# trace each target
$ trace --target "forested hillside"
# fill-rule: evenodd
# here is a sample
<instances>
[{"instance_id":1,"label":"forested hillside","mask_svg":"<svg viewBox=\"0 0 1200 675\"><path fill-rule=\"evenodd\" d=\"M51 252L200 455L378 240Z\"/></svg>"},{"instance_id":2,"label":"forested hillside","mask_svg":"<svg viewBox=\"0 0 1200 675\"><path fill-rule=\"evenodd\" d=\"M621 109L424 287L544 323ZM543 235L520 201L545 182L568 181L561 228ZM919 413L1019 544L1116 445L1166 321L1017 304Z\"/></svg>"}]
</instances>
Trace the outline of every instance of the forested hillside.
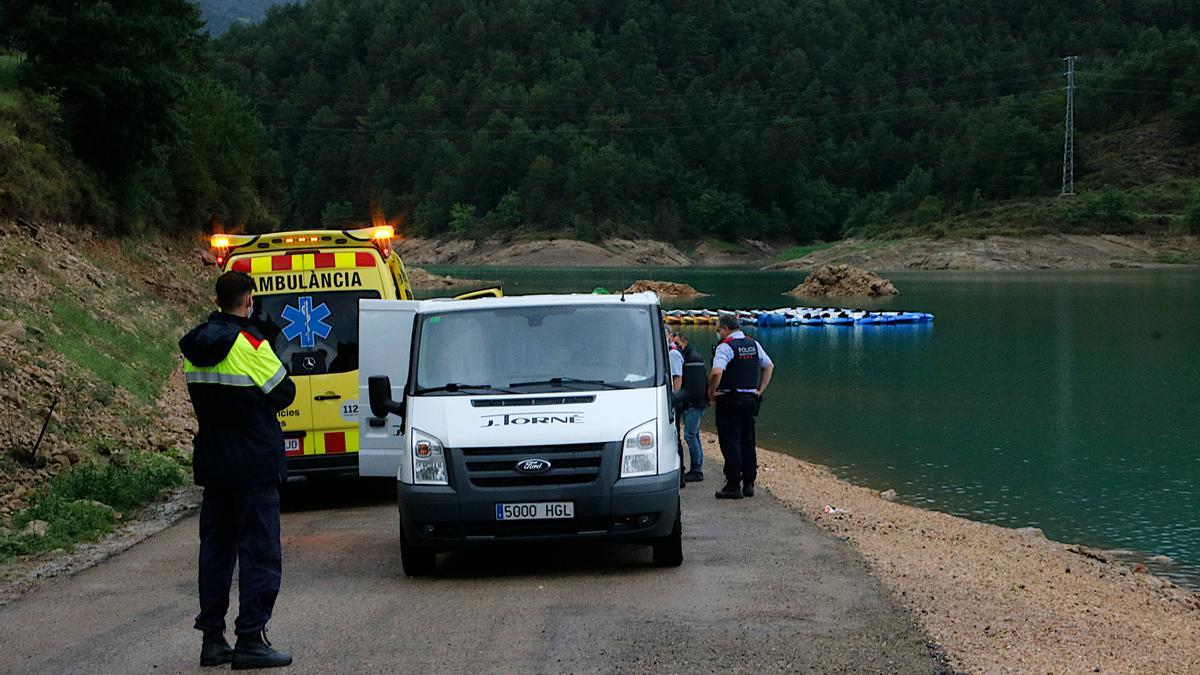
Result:
<instances>
[{"instance_id":1,"label":"forested hillside","mask_svg":"<svg viewBox=\"0 0 1200 675\"><path fill-rule=\"evenodd\" d=\"M406 216L414 232L468 234L511 231L517 225L594 236L612 232L671 239L704 236L821 239L940 220L999 199L1054 195L1059 190L1065 78L1062 55L1079 54L1076 103L1081 168L1089 161L1085 139L1157 119L1185 142L1200 131L1200 44L1196 37L1200 5L1186 0L1045 3L1022 0L932 0L898 3L881 0L714 0L710 2L554 0L423 2L413 0L313 1L302 7L275 8L261 25L234 29L215 44L220 78L252 100L278 147L290 197L284 220L291 224L365 219L371 207ZM1081 192L1108 187L1081 181Z\"/></svg>"},{"instance_id":2,"label":"forested hillside","mask_svg":"<svg viewBox=\"0 0 1200 675\"><path fill-rule=\"evenodd\" d=\"M1137 231L1200 228L1200 162L1200 4L1183 0L1048 3L992 0L713 0L702 2L631 0L450 0L322 0L271 7L261 24L234 27L214 42L206 35L196 6L183 0L82 0L69 6L30 0L7 0L0 13L0 216L82 220L118 229L270 228L363 222L375 214L404 221L408 234L473 237L520 232L599 239L610 234L680 241L751 238L793 241L1011 229ZM1063 55L1077 54L1077 200L1058 200L1064 101ZM257 2L210 1L206 11L255 9Z\"/></svg>"},{"instance_id":3,"label":"forested hillside","mask_svg":"<svg viewBox=\"0 0 1200 675\"><path fill-rule=\"evenodd\" d=\"M201 19L205 24L204 29L213 35L221 35L233 25L245 25L257 22L264 17L268 8L274 5L287 3L289 0L196 0L196 4L199 6ZM290 0L292 4L303 0Z\"/></svg>"},{"instance_id":4,"label":"forested hillside","mask_svg":"<svg viewBox=\"0 0 1200 675\"><path fill-rule=\"evenodd\" d=\"M283 199L281 174L269 135L246 100L209 75L208 39L203 35L196 6L184 0L82 0L71 3L8 0L0 5L0 216L87 223L118 231L153 229L193 232L216 221L244 223L261 228L278 224Z\"/></svg>"}]
</instances>

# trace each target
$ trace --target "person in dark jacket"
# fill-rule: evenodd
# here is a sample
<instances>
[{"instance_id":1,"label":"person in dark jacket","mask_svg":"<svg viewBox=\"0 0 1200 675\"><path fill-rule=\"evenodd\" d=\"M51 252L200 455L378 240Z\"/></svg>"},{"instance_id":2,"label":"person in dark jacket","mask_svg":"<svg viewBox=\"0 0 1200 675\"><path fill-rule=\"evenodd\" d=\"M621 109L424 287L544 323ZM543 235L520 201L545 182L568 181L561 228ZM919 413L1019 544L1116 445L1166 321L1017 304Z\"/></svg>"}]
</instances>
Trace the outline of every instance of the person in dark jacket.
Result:
<instances>
[{"instance_id":1,"label":"person in dark jacket","mask_svg":"<svg viewBox=\"0 0 1200 675\"><path fill-rule=\"evenodd\" d=\"M295 397L295 386L264 336L248 318L253 308L254 281L243 272L225 272L215 283L219 310L179 340L187 386L198 423L194 443L193 466L195 482L204 488L200 514L199 589L200 612L194 626L203 632L201 666L231 663L235 669L289 665L292 657L271 647L265 635L281 581L279 483L287 477L282 433L276 412L289 406ZM235 562L239 568L239 613L235 622L236 646L231 648L223 635Z\"/></svg>"},{"instance_id":2,"label":"person in dark jacket","mask_svg":"<svg viewBox=\"0 0 1200 675\"><path fill-rule=\"evenodd\" d=\"M683 425L683 437L688 447L690 459L690 468L684 476L686 482L698 482L703 480L703 451L700 438L700 427L702 418L708 402L706 394L707 376L704 358L690 346L688 338L680 332L672 332L673 343L682 357L681 376L675 388L676 399Z\"/></svg>"}]
</instances>

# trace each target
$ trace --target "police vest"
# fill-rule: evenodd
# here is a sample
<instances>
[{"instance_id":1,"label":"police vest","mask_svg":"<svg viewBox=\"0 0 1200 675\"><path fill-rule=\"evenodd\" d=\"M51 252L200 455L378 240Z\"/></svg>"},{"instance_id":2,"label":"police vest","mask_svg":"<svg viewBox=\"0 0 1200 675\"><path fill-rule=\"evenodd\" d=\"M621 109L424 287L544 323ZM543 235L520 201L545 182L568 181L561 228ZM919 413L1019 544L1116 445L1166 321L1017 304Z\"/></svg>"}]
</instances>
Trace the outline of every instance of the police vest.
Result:
<instances>
[{"instance_id":1,"label":"police vest","mask_svg":"<svg viewBox=\"0 0 1200 675\"><path fill-rule=\"evenodd\" d=\"M684 362L681 389L683 393L683 404L692 407L704 407L707 403L707 371L704 358L688 345L682 351Z\"/></svg>"},{"instance_id":2,"label":"police vest","mask_svg":"<svg viewBox=\"0 0 1200 675\"><path fill-rule=\"evenodd\" d=\"M748 337L736 338L727 338L721 342L727 345L733 350L733 357L726 366L717 387L718 391L753 390L758 388L760 374L759 353L756 341Z\"/></svg>"}]
</instances>

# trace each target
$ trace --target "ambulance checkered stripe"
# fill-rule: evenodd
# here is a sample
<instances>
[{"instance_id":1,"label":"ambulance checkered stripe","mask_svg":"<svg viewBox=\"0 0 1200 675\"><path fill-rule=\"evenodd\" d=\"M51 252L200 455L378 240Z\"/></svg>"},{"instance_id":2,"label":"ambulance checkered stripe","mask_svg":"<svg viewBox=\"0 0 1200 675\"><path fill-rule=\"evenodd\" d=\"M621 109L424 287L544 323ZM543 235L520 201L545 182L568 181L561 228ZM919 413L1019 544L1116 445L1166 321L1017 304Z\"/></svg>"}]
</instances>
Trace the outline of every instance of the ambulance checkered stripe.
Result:
<instances>
[{"instance_id":1,"label":"ambulance checkered stripe","mask_svg":"<svg viewBox=\"0 0 1200 675\"><path fill-rule=\"evenodd\" d=\"M371 251L337 251L329 252L298 254L288 253L237 258L230 265L230 270L256 274L265 274L292 271L308 271L316 269L347 268L367 268L376 266L376 259Z\"/></svg>"}]
</instances>

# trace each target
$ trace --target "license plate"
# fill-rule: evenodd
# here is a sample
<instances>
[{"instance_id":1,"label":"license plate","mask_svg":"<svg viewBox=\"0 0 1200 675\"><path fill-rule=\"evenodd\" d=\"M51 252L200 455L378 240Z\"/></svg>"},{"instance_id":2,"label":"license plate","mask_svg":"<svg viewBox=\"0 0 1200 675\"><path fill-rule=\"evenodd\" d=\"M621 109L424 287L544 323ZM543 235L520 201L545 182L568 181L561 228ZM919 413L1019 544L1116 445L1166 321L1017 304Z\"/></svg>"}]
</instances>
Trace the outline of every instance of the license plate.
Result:
<instances>
[{"instance_id":1,"label":"license plate","mask_svg":"<svg viewBox=\"0 0 1200 675\"><path fill-rule=\"evenodd\" d=\"M499 503L495 504L496 512L496 520L523 520L546 519L562 519L574 517L574 511L573 502L541 502L539 503Z\"/></svg>"},{"instance_id":2,"label":"license plate","mask_svg":"<svg viewBox=\"0 0 1200 675\"><path fill-rule=\"evenodd\" d=\"M285 455L298 455L303 454L303 437L293 437L291 438L284 438L283 442Z\"/></svg>"}]
</instances>

